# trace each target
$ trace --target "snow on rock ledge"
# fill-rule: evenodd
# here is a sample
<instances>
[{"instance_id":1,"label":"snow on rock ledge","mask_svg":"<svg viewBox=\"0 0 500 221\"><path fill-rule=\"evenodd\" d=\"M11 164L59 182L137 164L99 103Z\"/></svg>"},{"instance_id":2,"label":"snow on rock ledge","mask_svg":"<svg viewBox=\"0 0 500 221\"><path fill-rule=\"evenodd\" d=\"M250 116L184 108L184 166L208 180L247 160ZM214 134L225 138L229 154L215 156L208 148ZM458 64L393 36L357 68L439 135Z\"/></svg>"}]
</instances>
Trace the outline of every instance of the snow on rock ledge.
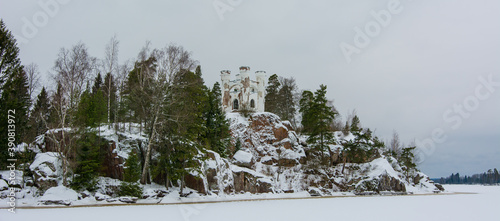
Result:
<instances>
[{"instance_id":1,"label":"snow on rock ledge","mask_svg":"<svg viewBox=\"0 0 500 221\"><path fill-rule=\"evenodd\" d=\"M235 161L234 163L239 166L245 167L249 168L252 164L253 155L251 153L240 150L236 152L233 157Z\"/></svg>"},{"instance_id":2,"label":"snow on rock ledge","mask_svg":"<svg viewBox=\"0 0 500 221\"><path fill-rule=\"evenodd\" d=\"M45 153L38 153L35 157L35 159L29 168L34 174L34 181L36 186L42 191L44 191L50 188L58 185L59 181L62 176L62 165L61 161L58 156L58 153L54 152L47 152Z\"/></svg>"},{"instance_id":3,"label":"snow on rock ledge","mask_svg":"<svg viewBox=\"0 0 500 221\"><path fill-rule=\"evenodd\" d=\"M53 187L47 190L44 195L40 198L40 202L46 205L71 205L72 202L78 200L78 193L75 191L66 187L62 186L56 186L58 187Z\"/></svg>"}]
</instances>

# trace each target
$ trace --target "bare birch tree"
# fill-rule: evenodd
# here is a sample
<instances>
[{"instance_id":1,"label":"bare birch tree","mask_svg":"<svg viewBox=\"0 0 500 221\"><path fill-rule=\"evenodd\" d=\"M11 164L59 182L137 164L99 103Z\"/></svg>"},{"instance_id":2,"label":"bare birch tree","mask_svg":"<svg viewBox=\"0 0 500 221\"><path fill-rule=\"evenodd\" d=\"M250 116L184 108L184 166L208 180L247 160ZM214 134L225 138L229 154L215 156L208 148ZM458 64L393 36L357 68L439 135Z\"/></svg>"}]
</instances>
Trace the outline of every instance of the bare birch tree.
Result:
<instances>
[{"instance_id":1,"label":"bare birch tree","mask_svg":"<svg viewBox=\"0 0 500 221\"><path fill-rule=\"evenodd\" d=\"M69 49L61 48L53 70L56 72L55 80L60 83L64 89L64 94L69 103L69 110L75 110L79 101L80 97L91 74L95 70L96 59L90 56L87 47L81 42Z\"/></svg>"},{"instance_id":2,"label":"bare birch tree","mask_svg":"<svg viewBox=\"0 0 500 221\"><path fill-rule=\"evenodd\" d=\"M35 90L39 87L40 83L40 73L38 65L34 63L31 63L24 67L24 71L25 71L28 78L28 92L31 100L35 99L33 97Z\"/></svg>"},{"instance_id":3,"label":"bare birch tree","mask_svg":"<svg viewBox=\"0 0 500 221\"><path fill-rule=\"evenodd\" d=\"M68 158L74 149L76 136L71 136L72 128L76 126L72 116L77 108L82 93L90 76L95 69L96 59L92 57L88 54L87 47L82 43L78 43L70 49L61 48L54 66L55 76L55 80L57 83L57 88L52 100L52 105L54 112L55 121L52 126L47 123L48 137L56 146L59 157L63 165L63 185L67 186L67 178L69 170L69 163Z\"/></svg>"},{"instance_id":4,"label":"bare birch tree","mask_svg":"<svg viewBox=\"0 0 500 221\"><path fill-rule=\"evenodd\" d=\"M395 158L399 158L397 157L401 154L402 146L403 146L400 141L399 135L394 129L393 133L392 138L389 144L390 145L389 148L393 153Z\"/></svg>"},{"instance_id":5,"label":"bare birch tree","mask_svg":"<svg viewBox=\"0 0 500 221\"><path fill-rule=\"evenodd\" d=\"M106 46L105 51L105 57L103 61L104 71L111 76L110 80L108 81L108 85L105 85L106 90L107 102L107 118L108 128L110 127L111 119L111 114L112 88L113 90L112 84L119 69L118 62L119 42L115 34L110 40ZM112 111L115 111L116 116L116 109Z\"/></svg>"}]
</instances>

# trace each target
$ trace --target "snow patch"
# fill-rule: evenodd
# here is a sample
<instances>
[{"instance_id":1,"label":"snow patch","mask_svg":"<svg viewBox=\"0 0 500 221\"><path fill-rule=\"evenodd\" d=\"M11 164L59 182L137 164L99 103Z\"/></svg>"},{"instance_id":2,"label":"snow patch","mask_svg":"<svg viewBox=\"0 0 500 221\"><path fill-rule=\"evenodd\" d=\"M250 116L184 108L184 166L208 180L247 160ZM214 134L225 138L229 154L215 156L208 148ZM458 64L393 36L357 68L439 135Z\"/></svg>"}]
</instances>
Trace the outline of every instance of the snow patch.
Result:
<instances>
[{"instance_id":1,"label":"snow patch","mask_svg":"<svg viewBox=\"0 0 500 221\"><path fill-rule=\"evenodd\" d=\"M72 201L77 201L78 199L78 193L75 191L66 187L62 186L56 186L58 187L53 187L47 190L43 196L41 197L39 201L42 202L46 203L70 205Z\"/></svg>"},{"instance_id":2,"label":"snow patch","mask_svg":"<svg viewBox=\"0 0 500 221\"><path fill-rule=\"evenodd\" d=\"M244 164L250 164L252 161L253 155L251 153L244 151L240 150L236 152L233 157L237 162Z\"/></svg>"}]
</instances>

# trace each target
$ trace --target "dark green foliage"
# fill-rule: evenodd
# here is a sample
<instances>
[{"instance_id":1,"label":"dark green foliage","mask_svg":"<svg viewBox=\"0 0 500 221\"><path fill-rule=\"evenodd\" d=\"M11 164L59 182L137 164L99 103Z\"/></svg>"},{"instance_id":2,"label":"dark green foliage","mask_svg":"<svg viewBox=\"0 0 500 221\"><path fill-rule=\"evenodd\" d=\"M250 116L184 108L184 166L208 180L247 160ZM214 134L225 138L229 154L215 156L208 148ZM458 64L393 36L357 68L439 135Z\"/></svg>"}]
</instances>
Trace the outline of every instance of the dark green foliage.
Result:
<instances>
[{"instance_id":1,"label":"dark green foliage","mask_svg":"<svg viewBox=\"0 0 500 221\"><path fill-rule=\"evenodd\" d=\"M148 114L148 110L151 110L152 99L154 99L153 88L152 89L153 81L153 74L156 67L156 59L153 55L151 57L143 61L136 62L133 70L129 73L126 84L124 90L124 107L128 109L127 120L133 122L142 123Z\"/></svg>"},{"instance_id":2,"label":"dark green foliage","mask_svg":"<svg viewBox=\"0 0 500 221\"><path fill-rule=\"evenodd\" d=\"M316 148L322 152L326 150L327 144L332 142L333 137L331 129L332 124L336 114L331 106L328 105L328 101L326 97L326 85L320 85L320 89L317 90L314 95L310 92L306 91L303 92L303 96L300 102L300 111L302 114L302 118L303 132L310 134L307 142L311 144Z\"/></svg>"},{"instance_id":3,"label":"dark green foliage","mask_svg":"<svg viewBox=\"0 0 500 221\"><path fill-rule=\"evenodd\" d=\"M184 177L190 171L198 167L198 148L205 142L210 142L210 138L217 145L217 140L221 140L226 135L222 134L224 129L222 115L214 113L210 116L215 117L210 122L214 125L222 128L207 128L207 108L210 109L209 91L205 86L201 77L201 73L196 73L186 70L182 70L174 76L172 84L169 88L169 97L162 111L164 115L171 116L174 120L168 121L159 128L161 136L158 143L158 151L160 155L153 169L153 176L162 177L167 187L168 182L181 180L181 193L184 185ZM208 137L207 133L211 135L216 135L216 137ZM214 111L218 104L214 104ZM224 148L223 146L216 148Z\"/></svg>"},{"instance_id":4,"label":"dark green foliage","mask_svg":"<svg viewBox=\"0 0 500 221\"><path fill-rule=\"evenodd\" d=\"M118 194L121 196L128 196L141 197L143 190L137 182L141 176L141 169L139 159L137 155L136 151L132 151L127 159L125 164L124 175L124 179L120 186L120 190Z\"/></svg>"},{"instance_id":5,"label":"dark green foliage","mask_svg":"<svg viewBox=\"0 0 500 221\"><path fill-rule=\"evenodd\" d=\"M277 112L276 114L283 120L287 120L292 122L292 123L296 121L294 121L296 109L296 101L295 103L294 93L296 92L297 88L294 78L280 78L281 83L281 87L278 92L279 98L278 102L276 104L277 108Z\"/></svg>"},{"instance_id":6,"label":"dark green foliage","mask_svg":"<svg viewBox=\"0 0 500 221\"><path fill-rule=\"evenodd\" d=\"M301 94L301 99L299 103L300 108L299 112L301 112L302 116L302 122L301 120L302 128L302 132L305 133L309 133L313 130L315 117L313 114L312 109L314 106L314 94L310 91L306 90Z\"/></svg>"},{"instance_id":7,"label":"dark green foliage","mask_svg":"<svg viewBox=\"0 0 500 221\"><path fill-rule=\"evenodd\" d=\"M433 179L433 180L442 184L477 184L498 185L500 182L500 175L499 171L495 168L494 169L490 169L486 172L482 173L474 174L471 176L467 176L469 175L462 176L461 177L459 173L454 174L453 172L449 177L442 177L439 179Z\"/></svg>"},{"instance_id":8,"label":"dark green foliage","mask_svg":"<svg viewBox=\"0 0 500 221\"><path fill-rule=\"evenodd\" d=\"M205 126L206 130L203 136L203 140L206 147L218 153L223 157L227 157L227 148L229 144L230 139L229 128L229 123L225 117L225 113L222 109L221 102L221 91L220 86L217 81L208 95L208 106L204 113L205 122Z\"/></svg>"},{"instance_id":9,"label":"dark green foliage","mask_svg":"<svg viewBox=\"0 0 500 221\"><path fill-rule=\"evenodd\" d=\"M0 89L5 82L13 73L18 71L22 68L21 63L19 57L19 49L15 39L11 32L7 29L3 21L0 18Z\"/></svg>"},{"instance_id":10,"label":"dark green foliage","mask_svg":"<svg viewBox=\"0 0 500 221\"><path fill-rule=\"evenodd\" d=\"M195 140L200 141L205 132L205 128L203 114L208 104L208 91L201 76L190 71L183 70L176 74L172 85L170 89L172 97L171 100L171 104L166 106L169 110L165 112L173 114L178 119L176 123L177 128L176 132L189 140Z\"/></svg>"},{"instance_id":11,"label":"dark green foliage","mask_svg":"<svg viewBox=\"0 0 500 221\"><path fill-rule=\"evenodd\" d=\"M347 161L347 162L354 163L365 163L366 157L367 157L366 150L366 143L360 142L356 139L357 140L349 141L345 142L342 144L344 148L344 154L346 155Z\"/></svg>"},{"instance_id":12,"label":"dark green foliage","mask_svg":"<svg viewBox=\"0 0 500 221\"><path fill-rule=\"evenodd\" d=\"M278 113L278 109L279 107L277 105L279 101L279 93L280 83L277 75L275 74L274 74L270 76L268 80L268 84L266 88L265 103L265 111L273 113Z\"/></svg>"},{"instance_id":13,"label":"dark green foliage","mask_svg":"<svg viewBox=\"0 0 500 221\"><path fill-rule=\"evenodd\" d=\"M143 191L142 187L137 183L123 182L122 182L120 186L120 189L118 195L121 196L127 196L138 197L138 198L142 197Z\"/></svg>"},{"instance_id":14,"label":"dark green foliage","mask_svg":"<svg viewBox=\"0 0 500 221\"><path fill-rule=\"evenodd\" d=\"M51 111L50 102L45 87L43 87L40 93L37 97L35 104L31 112L29 122L30 129L28 142L32 142L35 137L46 132L50 119L49 119Z\"/></svg>"},{"instance_id":15,"label":"dark green foliage","mask_svg":"<svg viewBox=\"0 0 500 221\"><path fill-rule=\"evenodd\" d=\"M415 146L411 147L403 148L401 155L399 158L399 161L402 167L402 169L408 174L412 170L416 169L416 164L414 161L415 155L414 157Z\"/></svg>"},{"instance_id":16,"label":"dark green foliage","mask_svg":"<svg viewBox=\"0 0 500 221\"><path fill-rule=\"evenodd\" d=\"M100 74L98 74L94 82L91 94L88 90L84 91L81 97L76 114L76 122L80 125L86 127L94 127L98 126L102 123L107 119L107 100L101 87L102 85L102 79Z\"/></svg>"},{"instance_id":17,"label":"dark green foliage","mask_svg":"<svg viewBox=\"0 0 500 221\"><path fill-rule=\"evenodd\" d=\"M76 115L76 122L80 125L87 127L96 127L106 120L106 100L103 95L102 91L98 91L94 94L87 92L89 91L84 91L80 99L80 101Z\"/></svg>"},{"instance_id":18,"label":"dark green foliage","mask_svg":"<svg viewBox=\"0 0 500 221\"><path fill-rule=\"evenodd\" d=\"M235 148L233 154L233 155L238 151L240 150L242 145L241 143L241 139L238 137L235 144Z\"/></svg>"},{"instance_id":19,"label":"dark green foliage","mask_svg":"<svg viewBox=\"0 0 500 221\"><path fill-rule=\"evenodd\" d=\"M82 134L80 138L77 141L77 148L76 155L77 153L76 168L74 171L75 175L71 183L71 188L78 190L85 190L94 191L97 187L97 177L101 168L101 164L103 159L100 149L101 144L105 144L103 140L94 133L90 132L87 132Z\"/></svg>"},{"instance_id":20,"label":"dark green foliage","mask_svg":"<svg viewBox=\"0 0 500 221\"><path fill-rule=\"evenodd\" d=\"M125 163L124 175L122 176L124 177L123 181L128 182L136 182L140 179L141 173L141 168L139 158L136 152L137 151L132 151L127 159Z\"/></svg>"},{"instance_id":21,"label":"dark green foliage","mask_svg":"<svg viewBox=\"0 0 500 221\"><path fill-rule=\"evenodd\" d=\"M171 180L181 180L181 195L185 184L184 178L188 172L193 171L199 171L200 170L198 162L196 159L198 152L197 148L192 144L188 143L190 141L184 140L180 140L174 143L175 147L172 150L170 154L170 164L168 168L169 175Z\"/></svg>"},{"instance_id":22,"label":"dark green foliage","mask_svg":"<svg viewBox=\"0 0 500 221\"><path fill-rule=\"evenodd\" d=\"M97 92L102 90L102 84L103 86L102 77L100 73L98 73L94 81L94 83L92 89L92 94L96 94Z\"/></svg>"},{"instance_id":23,"label":"dark green foliage","mask_svg":"<svg viewBox=\"0 0 500 221\"><path fill-rule=\"evenodd\" d=\"M8 120L9 110L15 111L15 115L11 112L9 113L15 117L15 140L14 144L18 144L26 140L28 112L30 105L30 100L27 82L27 77L24 71L19 58L19 49L13 35L6 27L2 19L0 21L0 135L0 167L5 168L8 156Z\"/></svg>"},{"instance_id":24,"label":"dark green foliage","mask_svg":"<svg viewBox=\"0 0 500 221\"><path fill-rule=\"evenodd\" d=\"M358 116L356 115L354 115L354 116L351 123L350 131L353 132L357 132L361 131L362 128L360 126L360 121Z\"/></svg>"},{"instance_id":25,"label":"dark green foliage","mask_svg":"<svg viewBox=\"0 0 500 221\"><path fill-rule=\"evenodd\" d=\"M278 77L275 73L269 77L268 84L266 88L265 103L265 111L277 114L282 120L290 120L293 122L295 115L296 110L295 107L295 103L294 94L297 88L295 83L295 79L291 78Z\"/></svg>"},{"instance_id":26,"label":"dark green foliage","mask_svg":"<svg viewBox=\"0 0 500 221\"><path fill-rule=\"evenodd\" d=\"M23 69L19 69L10 75L5 83L2 88L2 93L0 98L1 108L0 106L1 111L0 115L1 119L2 130L7 130L7 115L9 110L15 111L15 122L16 126L15 130L16 136L16 142L19 143L26 141L25 137L27 130L28 117L29 107L31 106L31 102L28 91L27 77ZM7 139L7 136L2 136L2 139Z\"/></svg>"},{"instance_id":27,"label":"dark green foliage","mask_svg":"<svg viewBox=\"0 0 500 221\"><path fill-rule=\"evenodd\" d=\"M360 132L355 133L355 139L343 142L344 149L343 154L346 159L346 162L353 163L365 163L374 158L379 156L379 149L384 148L384 143L380 141L378 137L372 137L372 132L368 129L364 132L360 131Z\"/></svg>"}]
</instances>

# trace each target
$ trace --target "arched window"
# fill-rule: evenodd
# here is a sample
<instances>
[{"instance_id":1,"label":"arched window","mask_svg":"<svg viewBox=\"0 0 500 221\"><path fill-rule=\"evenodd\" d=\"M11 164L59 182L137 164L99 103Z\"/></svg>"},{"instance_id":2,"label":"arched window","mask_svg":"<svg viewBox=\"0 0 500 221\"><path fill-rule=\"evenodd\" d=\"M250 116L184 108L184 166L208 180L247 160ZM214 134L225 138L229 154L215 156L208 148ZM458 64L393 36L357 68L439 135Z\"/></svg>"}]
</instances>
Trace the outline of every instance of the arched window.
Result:
<instances>
[{"instance_id":1,"label":"arched window","mask_svg":"<svg viewBox=\"0 0 500 221\"><path fill-rule=\"evenodd\" d=\"M255 108L255 102L253 98L250 102L250 106L251 108Z\"/></svg>"},{"instance_id":2,"label":"arched window","mask_svg":"<svg viewBox=\"0 0 500 221\"><path fill-rule=\"evenodd\" d=\"M239 108L239 104L237 99L236 98L233 102L233 110L238 110Z\"/></svg>"}]
</instances>

